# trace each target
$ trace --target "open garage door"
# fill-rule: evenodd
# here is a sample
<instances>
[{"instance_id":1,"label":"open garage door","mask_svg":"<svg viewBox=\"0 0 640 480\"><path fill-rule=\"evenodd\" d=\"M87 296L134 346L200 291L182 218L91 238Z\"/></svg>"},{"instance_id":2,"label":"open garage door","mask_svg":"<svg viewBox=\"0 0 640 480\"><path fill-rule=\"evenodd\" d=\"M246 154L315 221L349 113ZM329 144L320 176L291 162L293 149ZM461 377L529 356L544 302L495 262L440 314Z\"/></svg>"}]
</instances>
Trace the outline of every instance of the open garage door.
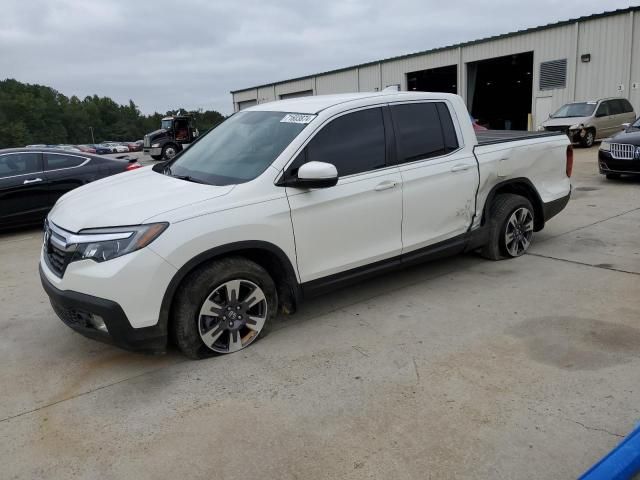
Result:
<instances>
[{"instance_id":1,"label":"open garage door","mask_svg":"<svg viewBox=\"0 0 640 480\"><path fill-rule=\"evenodd\" d=\"M532 111L532 104L533 51L475 62L467 63L467 103L472 116L477 119L478 123L492 129L527 130L529 117Z\"/></svg>"},{"instance_id":2,"label":"open garage door","mask_svg":"<svg viewBox=\"0 0 640 480\"><path fill-rule=\"evenodd\" d=\"M448 66L412 72L407 74L407 87L409 91L443 92L444 93L457 93L457 65Z\"/></svg>"}]
</instances>

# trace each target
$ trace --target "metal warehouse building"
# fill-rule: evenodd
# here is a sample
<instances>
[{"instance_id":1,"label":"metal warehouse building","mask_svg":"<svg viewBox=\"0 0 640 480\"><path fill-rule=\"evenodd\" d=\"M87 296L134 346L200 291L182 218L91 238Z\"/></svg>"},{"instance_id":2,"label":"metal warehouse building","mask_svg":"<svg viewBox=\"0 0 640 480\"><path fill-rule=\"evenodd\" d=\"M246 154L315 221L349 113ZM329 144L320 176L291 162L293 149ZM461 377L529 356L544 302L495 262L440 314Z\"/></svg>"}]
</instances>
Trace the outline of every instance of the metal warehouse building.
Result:
<instances>
[{"instance_id":1,"label":"metal warehouse building","mask_svg":"<svg viewBox=\"0 0 640 480\"><path fill-rule=\"evenodd\" d=\"M602 13L445 47L410 54L273 83L232 91L235 111L260 103L300 96L361 91L377 91L396 84L402 90L435 91L457 93L463 97L472 115L482 123L497 129L533 129L564 103L608 97L622 97L630 100L636 111L640 111L640 6Z\"/></svg>"}]
</instances>

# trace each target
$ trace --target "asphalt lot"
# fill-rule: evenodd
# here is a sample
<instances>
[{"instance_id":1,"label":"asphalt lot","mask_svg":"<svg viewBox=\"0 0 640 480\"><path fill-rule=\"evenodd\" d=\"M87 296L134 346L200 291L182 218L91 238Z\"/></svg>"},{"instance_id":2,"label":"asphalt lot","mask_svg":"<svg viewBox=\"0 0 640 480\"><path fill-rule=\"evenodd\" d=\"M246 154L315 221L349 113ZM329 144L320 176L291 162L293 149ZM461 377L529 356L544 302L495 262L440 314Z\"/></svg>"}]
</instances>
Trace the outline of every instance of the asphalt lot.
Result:
<instances>
[{"instance_id":1,"label":"asphalt lot","mask_svg":"<svg viewBox=\"0 0 640 480\"><path fill-rule=\"evenodd\" d=\"M0 236L0 477L11 479L60 478L381 479L467 478L472 479L574 479L619 442L640 419L640 179L608 181L597 174L596 150L576 150L573 197L567 209L535 236L532 252L514 261L490 262L471 254L444 260L383 277L310 301L295 316L279 318L271 335L237 354L194 363L173 352L160 358L129 353L86 339L65 327L53 313L38 280L37 266L41 235L36 229Z\"/></svg>"}]
</instances>

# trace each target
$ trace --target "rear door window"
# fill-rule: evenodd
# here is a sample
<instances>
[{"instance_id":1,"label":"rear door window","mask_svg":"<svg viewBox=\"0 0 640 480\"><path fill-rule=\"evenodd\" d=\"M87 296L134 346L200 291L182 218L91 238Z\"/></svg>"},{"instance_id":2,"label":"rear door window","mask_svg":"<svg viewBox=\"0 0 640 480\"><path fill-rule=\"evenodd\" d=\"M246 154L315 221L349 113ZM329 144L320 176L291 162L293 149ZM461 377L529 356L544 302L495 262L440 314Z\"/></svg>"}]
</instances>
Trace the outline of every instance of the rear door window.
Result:
<instances>
[{"instance_id":1,"label":"rear door window","mask_svg":"<svg viewBox=\"0 0 640 480\"><path fill-rule=\"evenodd\" d=\"M0 155L0 178L12 177L13 176L24 175L42 172L42 167L41 154L34 152L25 152L23 153L16 153Z\"/></svg>"},{"instance_id":2,"label":"rear door window","mask_svg":"<svg viewBox=\"0 0 640 480\"><path fill-rule=\"evenodd\" d=\"M77 167L81 165L87 161L86 158L73 155L62 154L52 153L45 154L46 162L46 170L56 170L60 169Z\"/></svg>"},{"instance_id":3,"label":"rear door window","mask_svg":"<svg viewBox=\"0 0 640 480\"><path fill-rule=\"evenodd\" d=\"M382 108L372 108L343 115L332 121L321 130L309 143L306 148L306 161L316 161L330 163L336 166L338 173L340 177L374 170L386 166L386 144Z\"/></svg>"},{"instance_id":4,"label":"rear door window","mask_svg":"<svg viewBox=\"0 0 640 480\"><path fill-rule=\"evenodd\" d=\"M613 115L618 115L624 113L624 106L621 100L612 100L608 102L610 105L610 114Z\"/></svg>"},{"instance_id":5,"label":"rear door window","mask_svg":"<svg viewBox=\"0 0 640 480\"><path fill-rule=\"evenodd\" d=\"M459 144L453 123L448 109L443 102L430 102L428 103L417 103L394 105L390 106L394 123L398 147L398 163L403 163L427 159L445 154L458 148Z\"/></svg>"}]
</instances>

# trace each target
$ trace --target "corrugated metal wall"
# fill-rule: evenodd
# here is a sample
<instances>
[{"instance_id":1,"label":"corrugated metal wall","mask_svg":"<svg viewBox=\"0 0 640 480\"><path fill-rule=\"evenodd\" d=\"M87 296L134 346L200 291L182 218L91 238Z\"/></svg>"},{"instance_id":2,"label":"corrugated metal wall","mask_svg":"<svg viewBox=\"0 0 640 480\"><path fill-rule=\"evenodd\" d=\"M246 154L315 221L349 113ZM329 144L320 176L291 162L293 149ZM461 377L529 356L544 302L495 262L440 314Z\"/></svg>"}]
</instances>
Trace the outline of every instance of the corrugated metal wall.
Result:
<instances>
[{"instance_id":1,"label":"corrugated metal wall","mask_svg":"<svg viewBox=\"0 0 640 480\"><path fill-rule=\"evenodd\" d=\"M458 94L467 99L467 63L508 55L533 51L534 57L532 103L533 126L544 120L547 114L554 111L563 104L575 100L594 99L609 96L628 97L636 109L640 113L640 17L632 11L531 32L433 52L387 61L263 87L244 90L233 93L234 109L238 109L238 102L254 99L261 103L279 99L280 94L311 90L316 94L322 94L380 90L390 85L399 84L402 90L407 90L407 73L451 65L458 65ZM540 62L567 59L567 87L551 90L539 90ZM581 54L591 54L591 61L587 63L580 61ZM631 88L635 81L637 88Z\"/></svg>"}]
</instances>

